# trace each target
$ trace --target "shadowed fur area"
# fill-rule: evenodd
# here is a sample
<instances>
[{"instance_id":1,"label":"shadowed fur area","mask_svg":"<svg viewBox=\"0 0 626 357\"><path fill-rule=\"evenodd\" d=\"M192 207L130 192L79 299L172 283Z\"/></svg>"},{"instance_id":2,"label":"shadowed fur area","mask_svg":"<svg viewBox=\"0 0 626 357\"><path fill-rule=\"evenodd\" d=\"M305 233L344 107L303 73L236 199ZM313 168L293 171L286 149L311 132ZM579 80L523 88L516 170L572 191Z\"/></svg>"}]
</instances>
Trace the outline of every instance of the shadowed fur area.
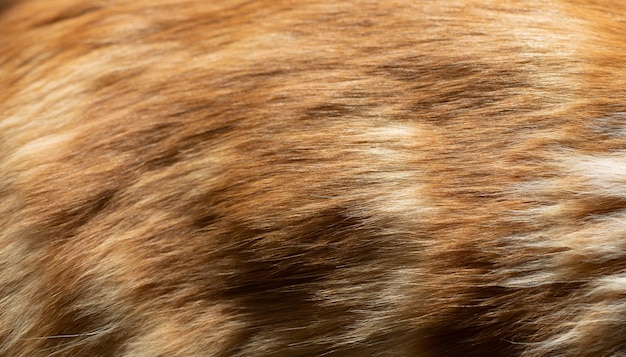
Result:
<instances>
[{"instance_id":1,"label":"shadowed fur area","mask_svg":"<svg viewBox=\"0 0 626 357\"><path fill-rule=\"evenodd\" d=\"M379 356L626 356L626 1L616 0L445 0L439 1L201 0L0 0L0 357L93 356Z\"/></svg>"}]
</instances>

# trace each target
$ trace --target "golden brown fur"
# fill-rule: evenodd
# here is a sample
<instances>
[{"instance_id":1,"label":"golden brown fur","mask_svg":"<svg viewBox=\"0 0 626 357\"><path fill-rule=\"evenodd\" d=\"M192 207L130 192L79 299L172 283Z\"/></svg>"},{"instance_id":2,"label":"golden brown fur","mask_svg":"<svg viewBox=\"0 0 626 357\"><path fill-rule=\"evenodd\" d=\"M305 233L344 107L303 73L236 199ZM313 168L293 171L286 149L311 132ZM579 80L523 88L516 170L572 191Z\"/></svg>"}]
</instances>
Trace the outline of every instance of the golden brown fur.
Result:
<instances>
[{"instance_id":1,"label":"golden brown fur","mask_svg":"<svg viewBox=\"0 0 626 357\"><path fill-rule=\"evenodd\" d=\"M0 355L10 357L71 356L599 356L626 355L626 2L619 0L526 1L474 0L356 1L26 0L0 2Z\"/></svg>"}]
</instances>

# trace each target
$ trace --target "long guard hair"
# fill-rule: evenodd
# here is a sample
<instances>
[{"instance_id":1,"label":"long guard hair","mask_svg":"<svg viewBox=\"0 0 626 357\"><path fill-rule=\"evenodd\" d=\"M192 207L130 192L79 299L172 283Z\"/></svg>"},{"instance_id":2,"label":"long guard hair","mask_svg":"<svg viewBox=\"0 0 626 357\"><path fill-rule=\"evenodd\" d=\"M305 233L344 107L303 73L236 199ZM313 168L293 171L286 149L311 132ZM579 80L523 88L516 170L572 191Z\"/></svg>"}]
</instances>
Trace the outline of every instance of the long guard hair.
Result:
<instances>
[{"instance_id":1,"label":"long guard hair","mask_svg":"<svg viewBox=\"0 0 626 357\"><path fill-rule=\"evenodd\" d=\"M7 0L0 2L0 357L112 356L144 357L165 356L626 356L626 2L621 0L404 0L382 1L354 0L134 0Z\"/></svg>"}]
</instances>

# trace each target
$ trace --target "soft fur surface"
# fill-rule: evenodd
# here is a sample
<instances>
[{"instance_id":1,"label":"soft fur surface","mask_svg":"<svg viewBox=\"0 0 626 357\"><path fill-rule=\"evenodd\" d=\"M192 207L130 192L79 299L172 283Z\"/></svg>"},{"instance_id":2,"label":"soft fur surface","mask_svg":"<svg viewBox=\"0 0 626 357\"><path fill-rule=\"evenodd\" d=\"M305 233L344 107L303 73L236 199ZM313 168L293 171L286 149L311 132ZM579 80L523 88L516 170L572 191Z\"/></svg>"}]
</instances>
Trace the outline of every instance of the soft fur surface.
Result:
<instances>
[{"instance_id":1,"label":"soft fur surface","mask_svg":"<svg viewBox=\"0 0 626 357\"><path fill-rule=\"evenodd\" d=\"M473 0L353 1L27 0L0 2L0 355L9 357L92 356L626 356L626 2L621 0Z\"/></svg>"}]
</instances>

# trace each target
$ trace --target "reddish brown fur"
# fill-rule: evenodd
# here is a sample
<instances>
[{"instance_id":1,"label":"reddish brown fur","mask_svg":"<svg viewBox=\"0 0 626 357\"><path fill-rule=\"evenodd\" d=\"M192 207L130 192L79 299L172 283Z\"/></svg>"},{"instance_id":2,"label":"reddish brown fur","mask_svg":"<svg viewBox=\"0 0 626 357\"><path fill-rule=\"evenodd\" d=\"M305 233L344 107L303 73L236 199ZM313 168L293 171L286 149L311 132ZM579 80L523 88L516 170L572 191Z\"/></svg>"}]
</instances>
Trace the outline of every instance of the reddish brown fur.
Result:
<instances>
[{"instance_id":1,"label":"reddish brown fur","mask_svg":"<svg viewBox=\"0 0 626 357\"><path fill-rule=\"evenodd\" d=\"M599 356L626 355L626 2L618 0L526 1L366 1L21 0L0 2L0 356L451 356L456 355Z\"/></svg>"}]
</instances>

